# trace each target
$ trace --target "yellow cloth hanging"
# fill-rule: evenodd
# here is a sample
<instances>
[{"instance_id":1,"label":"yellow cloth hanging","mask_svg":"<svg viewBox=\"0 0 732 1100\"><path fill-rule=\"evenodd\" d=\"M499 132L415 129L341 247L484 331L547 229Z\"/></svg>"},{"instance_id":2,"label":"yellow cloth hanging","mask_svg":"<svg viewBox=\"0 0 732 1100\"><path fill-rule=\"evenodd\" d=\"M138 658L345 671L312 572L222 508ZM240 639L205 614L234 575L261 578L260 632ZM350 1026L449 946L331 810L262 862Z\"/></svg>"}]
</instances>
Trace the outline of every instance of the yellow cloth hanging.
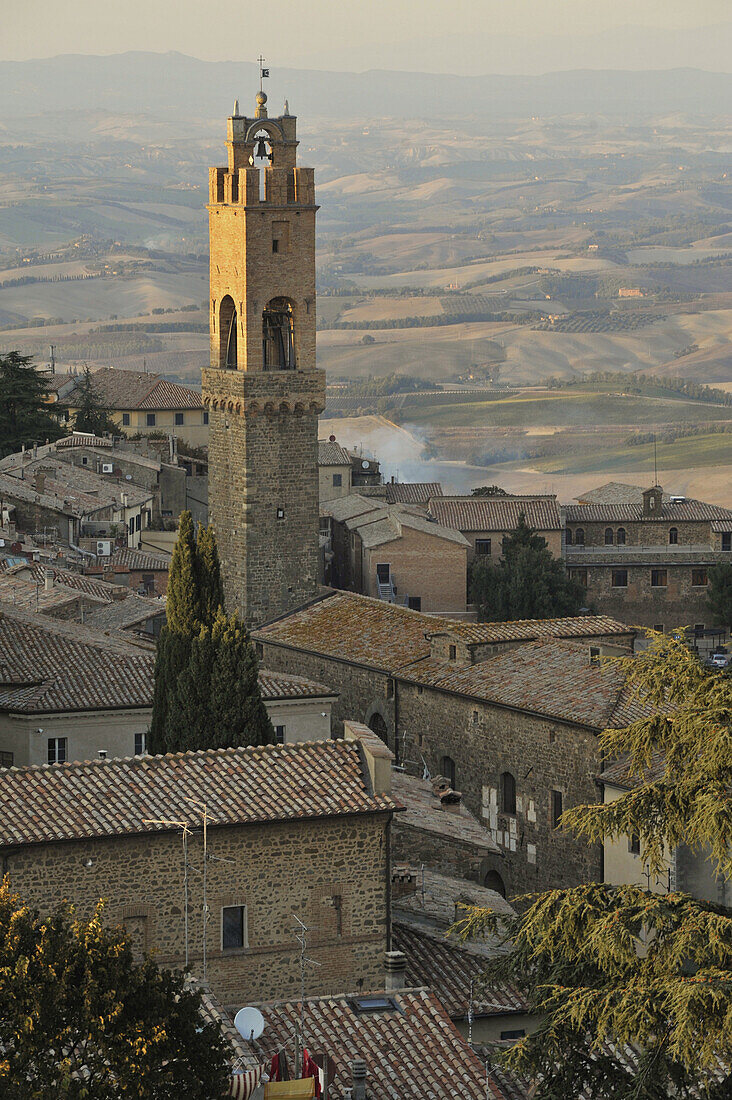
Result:
<instances>
[{"instance_id":1,"label":"yellow cloth hanging","mask_svg":"<svg viewBox=\"0 0 732 1100\"><path fill-rule=\"evenodd\" d=\"M278 1082L269 1082L265 1086L264 1100L311 1100L315 1095L315 1078L309 1078Z\"/></svg>"}]
</instances>

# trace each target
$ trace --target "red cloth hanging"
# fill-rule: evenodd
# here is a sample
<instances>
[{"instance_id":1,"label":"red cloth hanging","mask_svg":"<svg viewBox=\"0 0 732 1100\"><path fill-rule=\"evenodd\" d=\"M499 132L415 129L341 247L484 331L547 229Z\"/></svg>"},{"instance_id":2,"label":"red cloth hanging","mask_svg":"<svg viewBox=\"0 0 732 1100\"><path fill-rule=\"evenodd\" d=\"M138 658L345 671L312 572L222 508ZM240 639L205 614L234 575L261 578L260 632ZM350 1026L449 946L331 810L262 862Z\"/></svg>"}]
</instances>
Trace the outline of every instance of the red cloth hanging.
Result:
<instances>
[{"instance_id":1,"label":"red cloth hanging","mask_svg":"<svg viewBox=\"0 0 732 1100\"><path fill-rule=\"evenodd\" d=\"M315 1097L322 1097L321 1074L321 1069L311 1057L307 1048L303 1048L302 1071L302 1078L315 1078Z\"/></svg>"}]
</instances>

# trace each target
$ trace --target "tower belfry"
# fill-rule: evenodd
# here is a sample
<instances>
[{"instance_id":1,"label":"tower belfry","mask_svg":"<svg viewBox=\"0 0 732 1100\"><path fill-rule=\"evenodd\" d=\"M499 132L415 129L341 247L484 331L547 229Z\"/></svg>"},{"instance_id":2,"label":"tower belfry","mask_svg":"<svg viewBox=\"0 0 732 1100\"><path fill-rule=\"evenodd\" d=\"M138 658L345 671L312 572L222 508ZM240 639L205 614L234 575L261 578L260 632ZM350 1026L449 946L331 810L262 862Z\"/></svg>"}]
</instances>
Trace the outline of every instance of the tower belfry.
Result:
<instances>
[{"instance_id":1,"label":"tower belfry","mask_svg":"<svg viewBox=\"0 0 732 1100\"><path fill-rule=\"evenodd\" d=\"M314 169L296 166L296 117L287 113L277 118L268 118L266 93L258 91L254 117L239 116L238 103L227 123L228 166L209 170L210 265L210 368L203 370L203 401L209 412L209 515L216 531L228 611L237 610L249 626L273 618L315 595L318 581L318 478L317 455L318 417L325 404L325 375L316 369L315 248Z\"/></svg>"}]
</instances>

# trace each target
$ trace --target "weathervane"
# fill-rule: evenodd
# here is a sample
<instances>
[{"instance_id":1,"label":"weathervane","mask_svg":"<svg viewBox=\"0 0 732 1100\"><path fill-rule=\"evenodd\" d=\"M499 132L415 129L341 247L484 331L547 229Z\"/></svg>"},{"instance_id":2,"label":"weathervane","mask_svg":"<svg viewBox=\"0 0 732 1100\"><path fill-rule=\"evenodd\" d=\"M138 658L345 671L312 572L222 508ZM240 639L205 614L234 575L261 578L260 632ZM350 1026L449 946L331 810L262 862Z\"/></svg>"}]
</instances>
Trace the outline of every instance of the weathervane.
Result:
<instances>
[{"instance_id":1,"label":"weathervane","mask_svg":"<svg viewBox=\"0 0 732 1100\"><path fill-rule=\"evenodd\" d=\"M264 91L263 90L263 79L269 78L270 74L270 69L264 67L265 58L261 55L257 58L260 70L260 92Z\"/></svg>"}]
</instances>

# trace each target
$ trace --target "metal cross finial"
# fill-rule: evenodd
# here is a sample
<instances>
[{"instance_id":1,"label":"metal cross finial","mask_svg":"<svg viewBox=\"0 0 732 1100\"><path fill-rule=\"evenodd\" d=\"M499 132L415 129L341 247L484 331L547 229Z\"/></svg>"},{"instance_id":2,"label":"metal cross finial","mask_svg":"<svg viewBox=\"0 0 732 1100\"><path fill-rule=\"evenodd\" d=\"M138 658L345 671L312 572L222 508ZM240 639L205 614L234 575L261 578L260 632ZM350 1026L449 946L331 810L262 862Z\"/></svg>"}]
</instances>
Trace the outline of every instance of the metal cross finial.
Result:
<instances>
[{"instance_id":1,"label":"metal cross finial","mask_svg":"<svg viewBox=\"0 0 732 1100\"><path fill-rule=\"evenodd\" d=\"M260 70L260 92L263 91L264 64L266 59L260 54L257 60L259 64Z\"/></svg>"}]
</instances>

